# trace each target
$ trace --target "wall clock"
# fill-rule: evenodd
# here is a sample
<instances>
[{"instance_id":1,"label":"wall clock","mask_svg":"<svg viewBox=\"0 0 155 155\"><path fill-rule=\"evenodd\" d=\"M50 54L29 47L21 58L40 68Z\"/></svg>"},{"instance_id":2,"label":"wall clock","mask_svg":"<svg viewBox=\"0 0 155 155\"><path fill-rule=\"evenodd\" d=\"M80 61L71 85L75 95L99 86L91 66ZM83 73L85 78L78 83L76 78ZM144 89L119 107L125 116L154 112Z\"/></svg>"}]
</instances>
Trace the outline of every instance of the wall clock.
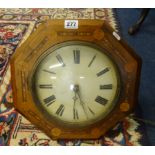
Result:
<instances>
[{"instance_id":1,"label":"wall clock","mask_svg":"<svg viewBox=\"0 0 155 155\"><path fill-rule=\"evenodd\" d=\"M120 37L110 26L103 21L97 20L49 20L39 26L35 32L19 47L17 49L11 60L12 86L13 90L14 105L17 110L38 127L44 131L47 135L54 139L92 139L100 137L102 135L131 112L137 102L138 86L139 82L141 62L139 57L135 53Z\"/></svg>"}]
</instances>

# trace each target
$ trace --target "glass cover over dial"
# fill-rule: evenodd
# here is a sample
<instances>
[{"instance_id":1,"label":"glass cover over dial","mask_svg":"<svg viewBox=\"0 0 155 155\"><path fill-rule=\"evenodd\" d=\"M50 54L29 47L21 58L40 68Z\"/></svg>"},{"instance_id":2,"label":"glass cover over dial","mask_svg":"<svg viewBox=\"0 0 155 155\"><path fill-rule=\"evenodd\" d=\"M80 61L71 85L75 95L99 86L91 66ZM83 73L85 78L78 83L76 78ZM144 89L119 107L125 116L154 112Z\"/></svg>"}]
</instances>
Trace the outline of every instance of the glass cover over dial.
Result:
<instances>
[{"instance_id":1,"label":"glass cover over dial","mask_svg":"<svg viewBox=\"0 0 155 155\"><path fill-rule=\"evenodd\" d=\"M89 43L81 42L67 42L54 47L49 48L39 59L33 73L32 90L34 98L36 104L39 108L48 118L56 120L58 122L74 126L78 125L85 126L89 124L92 124L99 120L104 118L114 107L117 101L119 94L119 76L117 68L111 59L104 53L104 49L97 48L97 47Z\"/></svg>"}]
</instances>

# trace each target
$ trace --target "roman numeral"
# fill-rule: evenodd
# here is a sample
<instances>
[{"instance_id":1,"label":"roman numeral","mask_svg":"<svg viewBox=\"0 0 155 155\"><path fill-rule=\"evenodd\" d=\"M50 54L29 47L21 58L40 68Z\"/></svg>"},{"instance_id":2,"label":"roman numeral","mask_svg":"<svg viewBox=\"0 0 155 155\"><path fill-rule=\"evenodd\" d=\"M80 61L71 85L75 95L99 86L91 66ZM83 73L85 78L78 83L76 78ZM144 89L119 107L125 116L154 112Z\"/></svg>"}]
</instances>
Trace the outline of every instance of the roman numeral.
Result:
<instances>
[{"instance_id":1,"label":"roman numeral","mask_svg":"<svg viewBox=\"0 0 155 155\"><path fill-rule=\"evenodd\" d=\"M106 105L108 101L108 100L100 96L97 96L95 100L96 102L102 105Z\"/></svg>"},{"instance_id":2,"label":"roman numeral","mask_svg":"<svg viewBox=\"0 0 155 155\"><path fill-rule=\"evenodd\" d=\"M65 109L65 108L63 104L61 104L57 110L56 113L57 115L62 116Z\"/></svg>"},{"instance_id":3,"label":"roman numeral","mask_svg":"<svg viewBox=\"0 0 155 155\"><path fill-rule=\"evenodd\" d=\"M41 84L40 83L39 88L44 89L52 89L52 84Z\"/></svg>"},{"instance_id":4,"label":"roman numeral","mask_svg":"<svg viewBox=\"0 0 155 155\"><path fill-rule=\"evenodd\" d=\"M77 120L79 119L78 112L74 107L73 112L73 117L76 121Z\"/></svg>"},{"instance_id":5,"label":"roman numeral","mask_svg":"<svg viewBox=\"0 0 155 155\"><path fill-rule=\"evenodd\" d=\"M91 108L89 106L88 108L91 113L91 114L95 115L95 114Z\"/></svg>"},{"instance_id":6,"label":"roman numeral","mask_svg":"<svg viewBox=\"0 0 155 155\"><path fill-rule=\"evenodd\" d=\"M75 65L76 64L80 64L80 50L73 50L74 60Z\"/></svg>"},{"instance_id":7,"label":"roman numeral","mask_svg":"<svg viewBox=\"0 0 155 155\"><path fill-rule=\"evenodd\" d=\"M90 67L94 61L96 57L96 55L94 55L89 64L88 67Z\"/></svg>"},{"instance_id":8,"label":"roman numeral","mask_svg":"<svg viewBox=\"0 0 155 155\"><path fill-rule=\"evenodd\" d=\"M61 55L57 54L59 55L56 55L56 57L59 62L62 66L63 68L65 65L65 63L64 63L62 58Z\"/></svg>"},{"instance_id":9,"label":"roman numeral","mask_svg":"<svg viewBox=\"0 0 155 155\"><path fill-rule=\"evenodd\" d=\"M110 70L108 67L104 69L98 73L97 74L98 77L104 74Z\"/></svg>"},{"instance_id":10,"label":"roman numeral","mask_svg":"<svg viewBox=\"0 0 155 155\"><path fill-rule=\"evenodd\" d=\"M108 84L106 85L100 85L100 89L102 90L103 89L112 89L112 84Z\"/></svg>"},{"instance_id":11,"label":"roman numeral","mask_svg":"<svg viewBox=\"0 0 155 155\"><path fill-rule=\"evenodd\" d=\"M55 98L56 99L54 95L50 96L46 98L43 100L44 102L47 107L51 105L51 104L55 102Z\"/></svg>"},{"instance_id":12,"label":"roman numeral","mask_svg":"<svg viewBox=\"0 0 155 155\"><path fill-rule=\"evenodd\" d=\"M43 70L43 71L51 74L55 74L57 73L44 69Z\"/></svg>"}]
</instances>

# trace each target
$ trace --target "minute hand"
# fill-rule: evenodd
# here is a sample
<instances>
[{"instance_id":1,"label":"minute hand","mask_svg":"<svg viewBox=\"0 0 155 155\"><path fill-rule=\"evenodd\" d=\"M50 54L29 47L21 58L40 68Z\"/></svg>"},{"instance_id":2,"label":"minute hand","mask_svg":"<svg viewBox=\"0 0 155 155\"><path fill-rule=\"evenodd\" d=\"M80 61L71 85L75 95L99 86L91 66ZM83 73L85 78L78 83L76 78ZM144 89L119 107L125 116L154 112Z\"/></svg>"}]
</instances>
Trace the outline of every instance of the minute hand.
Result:
<instances>
[{"instance_id":1,"label":"minute hand","mask_svg":"<svg viewBox=\"0 0 155 155\"><path fill-rule=\"evenodd\" d=\"M87 118L88 119L89 118L88 115L86 108L86 106L84 102L82 101L78 90L77 94L79 98L80 102L81 105L84 111Z\"/></svg>"}]
</instances>

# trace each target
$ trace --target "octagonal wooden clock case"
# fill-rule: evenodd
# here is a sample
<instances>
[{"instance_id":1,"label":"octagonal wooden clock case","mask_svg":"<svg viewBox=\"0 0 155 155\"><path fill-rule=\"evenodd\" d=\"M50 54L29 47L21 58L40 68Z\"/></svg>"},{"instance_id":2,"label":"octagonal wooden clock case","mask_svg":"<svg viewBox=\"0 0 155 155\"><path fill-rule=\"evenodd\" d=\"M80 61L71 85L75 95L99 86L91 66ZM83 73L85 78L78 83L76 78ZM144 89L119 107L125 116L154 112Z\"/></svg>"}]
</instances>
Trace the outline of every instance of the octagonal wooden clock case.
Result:
<instances>
[{"instance_id":1,"label":"octagonal wooden clock case","mask_svg":"<svg viewBox=\"0 0 155 155\"><path fill-rule=\"evenodd\" d=\"M19 47L17 49L11 60L11 67L12 83L14 104L15 108L29 120L53 139L94 139L99 137L130 113L137 102L137 97L141 63L140 59L135 53L120 37L110 26L103 21L99 20L49 20L40 25L34 33Z\"/></svg>"}]
</instances>

